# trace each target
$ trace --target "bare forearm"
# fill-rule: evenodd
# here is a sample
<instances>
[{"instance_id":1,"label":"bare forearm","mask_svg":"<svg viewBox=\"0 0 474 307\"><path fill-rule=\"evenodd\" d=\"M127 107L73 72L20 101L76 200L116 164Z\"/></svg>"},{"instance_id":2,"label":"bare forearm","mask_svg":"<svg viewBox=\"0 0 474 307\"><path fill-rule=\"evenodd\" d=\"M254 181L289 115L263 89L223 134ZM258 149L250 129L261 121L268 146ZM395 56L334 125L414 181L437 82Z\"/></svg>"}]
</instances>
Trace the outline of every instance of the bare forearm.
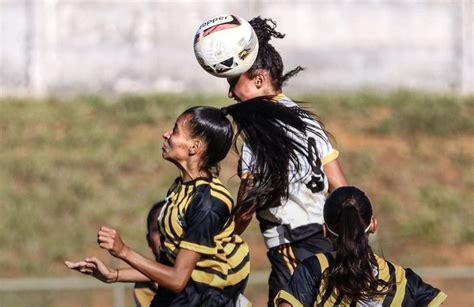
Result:
<instances>
[{"instance_id":1,"label":"bare forearm","mask_svg":"<svg viewBox=\"0 0 474 307\"><path fill-rule=\"evenodd\" d=\"M174 292L178 293L182 291L186 285L191 275L191 273L198 259L195 261L191 260L192 267L184 266L182 264L178 259L173 267L161 264L147 258L141 255L132 249L126 247L120 258L155 282L164 287Z\"/></svg>"},{"instance_id":2,"label":"bare forearm","mask_svg":"<svg viewBox=\"0 0 474 307\"><path fill-rule=\"evenodd\" d=\"M151 278L150 278L136 269L134 268L119 268L115 270L115 276L114 278L116 282L146 282L151 281Z\"/></svg>"}]
</instances>

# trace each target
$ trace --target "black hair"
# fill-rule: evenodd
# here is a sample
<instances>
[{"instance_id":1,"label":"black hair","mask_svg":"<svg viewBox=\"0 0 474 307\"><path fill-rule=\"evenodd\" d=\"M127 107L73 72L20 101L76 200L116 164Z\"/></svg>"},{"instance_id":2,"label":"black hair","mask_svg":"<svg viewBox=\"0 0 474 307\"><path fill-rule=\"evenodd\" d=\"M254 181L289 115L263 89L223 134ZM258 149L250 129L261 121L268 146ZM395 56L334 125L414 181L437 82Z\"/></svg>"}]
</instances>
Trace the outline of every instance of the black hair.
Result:
<instances>
[{"instance_id":1,"label":"black hair","mask_svg":"<svg viewBox=\"0 0 474 307\"><path fill-rule=\"evenodd\" d=\"M236 136L240 136L253 153L254 157L252 173L252 179L247 182L248 186L244 198L240 200L236 212L237 216L281 205L281 199L288 199L288 190L290 182L304 167L301 161L301 155L308 158L308 150L295 134L305 134L311 131L320 135L321 129L312 124L314 121L304 120L313 118L313 114L298 107L290 107L277 103L269 97L258 97L226 107L228 114L232 116L237 127ZM233 145L237 151L236 138Z\"/></svg>"},{"instance_id":2,"label":"black hair","mask_svg":"<svg viewBox=\"0 0 474 307\"><path fill-rule=\"evenodd\" d=\"M326 226L337 251L334 263L324 273L324 278L327 278L327 289L337 289L342 294L354 301L366 301L388 293L392 290L395 282L392 276L387 282L373 276L373 267L377 267L377 262L374 254L369 244L366 228L370 225L373 213L370 201L364 192L355 187L345 186L337 189L327 198L324 208L324 217Z\"/></svg>"},{"instance_id":3,"label":"black hair","mask_svg":"<svg viewBox=\"0 0 474 307\"><path fill-rule=\"evenodd\" d=\"M248 188L243 199L241 199L234 213L238 215L252 213L258 210L279 206L282 199L288 198L289 183L304 167L301 161L301 155L308 159L309 155L306 147L295 134L304 134L311 132L321 136L322 129L314 124L314 114L298 107L290 107L277 103L270 97L258 97L243 102L234 104L221 109L201 106L193 107L182 113L180 117L189 116L188 122L193 137L199 137L203 139L207 147L203 156L203 163L201 167L214 175L218 175L219 162L224 159L232 146L237 150L237 141L240 136L253 153L255 159L252 179L248 184ZM232 117L237 130L234 136L231 122L226 118L227 114Z\"/></svg>"},{"instance_id":4,"label":"black hair","mask_svg":"<svg viewBox=\"0 0 474 307\"><path fill-rule=\"evenodd\" d=\"M203 164L201 168L216 176L219 174L219 162L225 158L231 147L233 142L233 129L231 123L224 113L220 109L213 107L196 106L188 109L179 116L190 116L188 123L193 137L202 138L206 145L207 146L203 157Z\"/></svg>"},{"instance_id":5,"label":"black hair","mask_svg":"<svg viewBox=\"0 0 474 307\"><path fill-rule=\"evenodd\" d=\"M247 72L250 76L254 76L256 72L260 69L268 70L272 79L271 81L273 86L276 90L281 90L283 85L292 77L304 69L300 66L298 66L292 70L284 74L283 75L284 66L280 53L269 43L272 37L280 39L284 38L285 35L275 30L276 26L276 22L271 19L263 18L263 19L259 16L249 21L250 24L253 28L257 36L259 44L259 50L255 61L251 67Z\"/></svg>"}]
</instances>

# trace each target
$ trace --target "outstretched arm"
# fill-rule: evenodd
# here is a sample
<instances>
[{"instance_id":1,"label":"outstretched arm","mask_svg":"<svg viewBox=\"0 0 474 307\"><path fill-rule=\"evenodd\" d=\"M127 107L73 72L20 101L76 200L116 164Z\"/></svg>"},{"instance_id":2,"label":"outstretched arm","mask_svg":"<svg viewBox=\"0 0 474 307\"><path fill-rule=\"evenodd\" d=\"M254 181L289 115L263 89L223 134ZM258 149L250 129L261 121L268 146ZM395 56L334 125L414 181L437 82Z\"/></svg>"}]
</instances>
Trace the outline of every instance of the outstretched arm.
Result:
<instances>
[{"instance_id":1,"label":"outstretched arm","mask_svg":"<svg viewBox=\"0 0 474 307\"><path fill-rule=\"evenodd\" d=\"M95 257L89 257L81 261L77 262L65 261L65 265L69 268L77 271L83 274L92 276L101 281L106 283L121 282L143 282L150 281L150 278L133 268L127 268L113 269L106 266L102 261Z\"/></svg>"},{"instance_id":2,"label":"outstretched arm","mask_svg":"<svg viewBox=\"0 0 474 307\"><path fill-rule=\"evenodd\" d=\"M180 292L184 289L190 278L193 270L200 259L201 255L193 251L185 249L180 249L173 267L158 263L154 260L149 259L141 255L123 243L118 232L114 229L103 226L99 229L98 236L98 242L100 247L109 251L114 256L125 261L134 268L150 278L151 280L155 281L160 285L176 293Z\"/></svg>"}]
</instances>

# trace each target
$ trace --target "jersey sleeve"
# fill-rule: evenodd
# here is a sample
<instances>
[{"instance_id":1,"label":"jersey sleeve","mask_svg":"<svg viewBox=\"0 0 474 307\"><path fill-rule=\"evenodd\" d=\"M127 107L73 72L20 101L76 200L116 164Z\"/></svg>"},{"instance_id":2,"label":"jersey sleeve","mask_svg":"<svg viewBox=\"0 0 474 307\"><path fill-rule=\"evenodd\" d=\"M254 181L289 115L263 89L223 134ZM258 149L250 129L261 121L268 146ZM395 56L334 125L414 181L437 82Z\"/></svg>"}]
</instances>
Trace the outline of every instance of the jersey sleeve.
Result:
<instances>
[{"instance_id":1,"label":"jersey sleeve","mask_svg":"<svg viewBox=\"0 0 474 307\"><path fill-rule=\"evenodd\" d=\"M448 296L445 293L438 289L424 282L421 277L414 272L410 269L405 269L406 273L407 285L407 289L412 295L416 302L416 306L429 306L431 307L440 306Z\"/></svg>"},{"instance_id":2,"label":"jersey sleeve","mask_svg":"<svg viewBox=\"0 0 474 307\"><path fill-rule=\"evenodd\" d=\"M312 141L316 146L319 158L321 159L322 165L324 165L338 158L339 154L337 150L333 148L331 143L328 137L318 122L315 119L311 124L314 128L315 131L308 133L308 146L311 146Z\"/></svg>"},{"instance_id":3,"label":"jersey sleeve","mask_svg":"<svg viewBox=\"0 0 474 307\"><path fill-rule=\"evenodd\" d=\"M180 248L184 248L202 254L216 254L217 250L214 238L223 228L225 224L230 217L230 213L226 204L221 200L210 195L210 186L199 187L186 211L184 221L185 225L185 234L180 244Z\"/></svg>"},{"instance_id":4,"label":"jersey sleeve","mask_svg":"<svg viewBox=\"0 0 474 307\"><path fill-rule=\"evenodd\" d=\"M313 306L319 287L321 276L321 267L316 257L310 257L297 266L286 288L278 293L274 300L276 306L282 300L289 302L293 307L302 306Z\"/></svg>"},{"instance_id":5,"label":"jersey sleeve","mask_svg":"<svg viewBox=\"0 0 474 307\"><path fill-rule=\"evenodd\" d=\"M242 146L238 169L238 174L241 179L246 179L251 178L251 176L254 172L254 162L252 161L255 161L254 156L250 148L245 144Z\"/></svg>"}]
</instances>

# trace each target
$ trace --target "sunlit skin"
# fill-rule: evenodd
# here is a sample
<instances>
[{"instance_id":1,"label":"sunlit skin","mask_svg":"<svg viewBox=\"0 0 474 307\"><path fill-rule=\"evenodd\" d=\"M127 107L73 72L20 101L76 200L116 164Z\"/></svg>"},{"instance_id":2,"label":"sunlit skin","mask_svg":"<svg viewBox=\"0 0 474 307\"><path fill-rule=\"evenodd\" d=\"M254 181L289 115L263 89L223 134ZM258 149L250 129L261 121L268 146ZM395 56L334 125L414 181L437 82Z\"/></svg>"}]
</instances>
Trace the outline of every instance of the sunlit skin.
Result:
<instances>
[{"instance_id":1,"label":"sunlit skin","mask_svg":"<svg viewBox=\"0 0 474 307\"><path fill-rule=\"evenodd\" d=\"M227 81L229 84L228 97L237 101L238 102L244 102L250 99L261 96L274 96L282 93L281 89L276 89L272 82L272 78L268 70L259 69L251 73L247 72L235 78L228 78ZM328 179L329 187L330 192L343 185L347 185L347 180L337 158L323 165L323 170ZM236 216L236 234L242 234L248 226L253 216L253 213ZM247 181L243 179L241 182L237 199L237 204L246 192Z\"/></svg>"},{"instance_id":2,"label":"sunlit skin","mask_svg":"<svg viewBox=\"0 0 474 307\"><path fill-rule=\"evenodd\" d=\"M125 244L116 229L106 226L101 226L97 233L97 242L100 248L107 250L111 255L128 263L131 268L112 269L105 266L103 262L95 257L90 257L78 262L64 261L67 267L85 274L90 275L104 282L110 283L119 281L134 282L153 281L176 293L181 292L188 282L197 262L201 259L201 254L184 248L180 249L173 267L160 264L154 259L149 259L141 255ZM208 171L201 169L202 157L205 152L206 145L201 139L192 137L190 128L187 122L190 118L182 115L176 122L173 128L163 133L164 141L162 151L163 158L175 164L180 172L183 183L201 176L209 176ZM154 250L159 248L159 238L153 233L148 239L149 244Z\"/></svg>"},{"instance_id":3,"label":"sunlit skin","mask_svg":"<svg viewBox=\"0 0 474 307\"><path fill-rule=\"evenodd\" d=\"M245 101L256 97L263 96L272 96L280 94L282 90L276 90L271 83L271 77L268 71L262 70L253 73L252 76L248 73L245 73L237 77L227 79L229 84L228 97L235 100L239 102Z\"/></svg>"}]
</instances>

